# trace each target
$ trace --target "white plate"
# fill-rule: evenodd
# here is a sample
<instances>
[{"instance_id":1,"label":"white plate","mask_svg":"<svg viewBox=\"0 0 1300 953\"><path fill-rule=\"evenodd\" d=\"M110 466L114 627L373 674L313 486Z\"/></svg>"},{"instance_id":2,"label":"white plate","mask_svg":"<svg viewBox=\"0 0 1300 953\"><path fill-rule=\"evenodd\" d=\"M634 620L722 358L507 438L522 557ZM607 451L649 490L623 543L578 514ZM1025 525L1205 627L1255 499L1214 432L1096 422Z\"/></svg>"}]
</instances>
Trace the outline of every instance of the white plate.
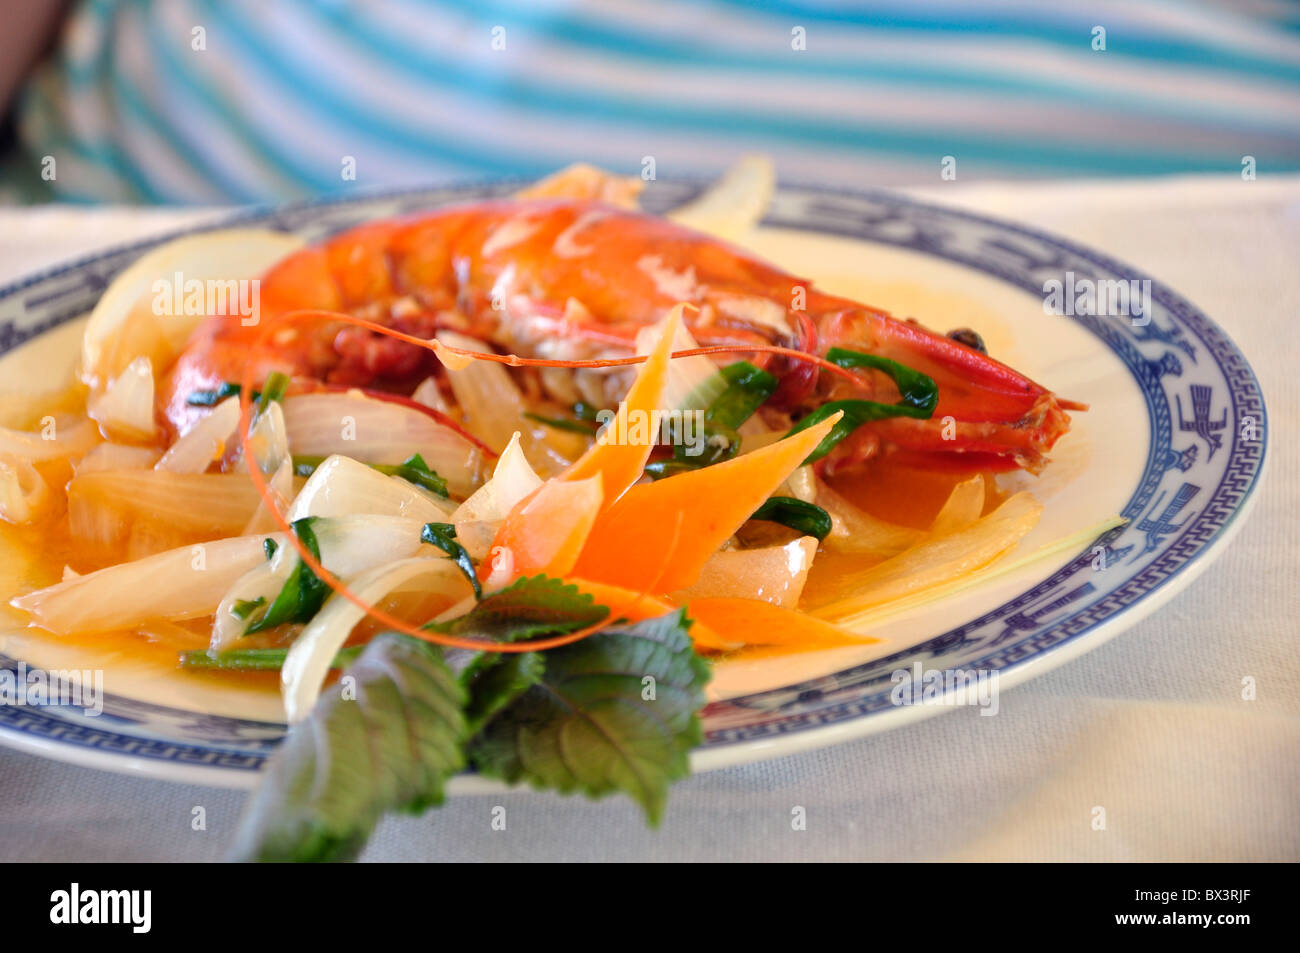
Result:
<instances>
[{"instance_id":1,"label":"white plate","mask_svg":"<svg viewBox=\"0 0 1300 953\"><path fill-rule=\"evenodd\" d=\"M923 669L996 673L1002 690L1100 645L1155 610L1205 569L1241 524L1264 464L1267 424L1259 386L1245 359L1221 329L1173 291L1152 279L1150 322L1137 327L1128 315L1053 315L1044 310L1045 281L1144 280L1148 277L1105 256L1020 227L917 203L896 195L782 186L752 248L830 291L863 300L936 328L973 327L983 335L992 354L1091 410L1076 415L1043 477L1014 477L1046 504L1043 519L1021 546L1026 552L1118 513L1131 521L1123 528L933 605L888 619L880 645L718 665L705 719L706 739L692 761L698 771L835 743L944 711L951 706L897 704L895 672ZM102 714L93 717L76 708L0 706L0 742L67 761L195 783L248 787L284 730L273 694L152 668L119 655L89 653L11 627L0 633L0 667L103 668L107 693ZM149 246L142 245L105 253L0 289L0 374L6 390L39 389L75 357L78 318L89 310L109 280ZM235 222L297 232L312 240L365 220L509 191L504 185L363 197L240 216ZM692 197L694 186L656 183L649 200L663 208ZM0 554L0 593L16 592L23 584L21 566ZM467 790L484 782L465 776L452 789Z\"/></svg>"}]
</instances>

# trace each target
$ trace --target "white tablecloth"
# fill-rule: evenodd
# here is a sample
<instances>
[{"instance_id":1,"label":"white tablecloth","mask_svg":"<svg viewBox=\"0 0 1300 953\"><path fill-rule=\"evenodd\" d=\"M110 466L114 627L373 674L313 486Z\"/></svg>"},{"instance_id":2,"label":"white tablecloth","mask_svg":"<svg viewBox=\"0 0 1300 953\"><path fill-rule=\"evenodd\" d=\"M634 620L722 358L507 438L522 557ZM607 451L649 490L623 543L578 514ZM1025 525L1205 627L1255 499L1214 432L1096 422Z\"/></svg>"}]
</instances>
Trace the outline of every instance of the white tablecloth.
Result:
<instances>
[{"instance_id":1,"label":"white tablecloth","mask_svg":"<svg viewBox=\"0 0 1300 953\"><path fill-rule=\"evenodd\" d=\"M1300 409L1300 177L1246 182L1233 177L1165 181L935 187L917 194L1048 229L1112 253L1185 293L1228 331L1250 358L1262 382L1272 422L1268 470L1253 517L1217 564L1155 616L1081 659L1005 694L998 717L984 718L968 707L889 733L827 749L694 777L674 788L662 829L648 832L634 807L620 799L597 803L529 792L460 798L421 818L384 821L365 854L367 860L1300 860L1300 560L1296 543L1300 458L1294 432ZM244 795L113 775L0 749L0 860L202 860L221 858ZM0 209L0 281L71 256L182 224L201 213ZM190 830L193 807L206 807L207 831ZM506 806L506 831L492 830L492 810ZM1241 699L1246 674L1257 680L1257 700ZM793 807L806 809L807 830L792 830ZM1107 810L1104 832L1090 824L1097 805Z\"/></svg>"}]
</instances>

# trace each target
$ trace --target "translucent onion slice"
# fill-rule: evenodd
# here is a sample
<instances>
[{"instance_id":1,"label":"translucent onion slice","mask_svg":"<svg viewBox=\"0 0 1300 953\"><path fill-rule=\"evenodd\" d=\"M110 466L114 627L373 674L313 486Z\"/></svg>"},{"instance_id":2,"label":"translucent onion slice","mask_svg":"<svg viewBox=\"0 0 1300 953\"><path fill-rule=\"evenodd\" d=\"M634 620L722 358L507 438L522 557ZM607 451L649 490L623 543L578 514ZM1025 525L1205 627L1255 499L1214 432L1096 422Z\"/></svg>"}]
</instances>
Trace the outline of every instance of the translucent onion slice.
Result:
<instances>
[{"instance_id":1,"label":"translucent onion slice","mask_svg":"<svg viewBox=\"0 0 1300 953\"><path fill-rule=\"evenodd\" d=\"M63 635L116 630L130 627L152 619L182 620L211 615L232 583L264 560L264 536L231 538L187 546L79 576L11 600L12 606L30 613L38 625ZM283 548L283 535L270 535Z\"/></svg>"},{"instance_id":2,"label":"translucent onion slice","mask_svg":"<svg viewBox=\"0 0 1300 953\"><path fill-rule=\"evenodd\" d=\"M102 439L95 423L83 417L71 418L50 416L44 419L40 430L33 432L0 428L0 453L10 454L34 463L83 455L92 450Z\"/></svg>"},{"instance_id":3,"label":"translucent onion slice","mask_svg":"<svg viewBox=\"0 0 1300 953\"><path fill-rule=\"evenodd\" d=\"M348 599L335 595L329 598L321 610L292 644L281 671L281 690L288 721L292 724L305 718L314 706L333 659L357 624L365 617L365 612ZM395 590L418 582L423 589L445 594L448 606L472 594L468 581L451 560L443 558L418 557L383 564L349 580L349 589L360 599L373 605Z\"/></svg>"},{"instance_id":4,"label":"translucent onion slice","mask_svg":"<svg viewBox=\"0 0 1300 953\"><path fill-rule=\"evenodd\" d=\"M449 413L451 409L443 396L435 378L431 376L422 381L411 394L411 399L418 403L444 414Z\"/></svg>"},{"instance_id":5,"label":"translucent onion slice","mask_svg":"<svg viewBox=\"0 0 1300 953\"><path fill-rule=\"evenodd\" d=\"M816 503L818 488L818 482L811 465L806 465L795 469L775 495L787 495L811 503Z\"/></svg>"},{"instance_id":6,"label":"translucent onion slice","mask_svg":"<svg viewBox=\"0 0 1300 953\"><path fill-rule=\"evenodd\" d=\"M986 489L983 475L978 474L957 484L950 493L949 497L931 524L930 533L934 536L942 536L961 530L972 524L981 516L985 502Z\"/></svg>"},{"instance_id":7,"label":"translucent onion slice","mask_svg":"<svg viewBox=\"0 0 1300 953\"><path fill-rule=\"evenodd\" d=\"M420 537L424 524L421 520L400 517L366 515L320 520L313 527L320 549L321 561L327 570L345 579L388 561L414 556L423 547ZM428 552L437 551L429 547Z\"/></svg>"},{"instance_id":8,"label":"translucent onion slice","mask_svg":"<svg viewBox=\"0 0 1300 953\"><path fill-rule=\"evenodd\" d=\"M212 463L222 457L238 427L240 419L240 407L238 398L231 397L221 402L184 435L180 437L155 465L155 469L179 473L205 473Z\"/></svg>"},{"instance_id":9,"label":"translucent onion slice","mask_svg":"<svg viewBox=\"0 0 1300 953\"><path fill-rule=\"evenodd\" d=\"M86 382L97 389L120 373L132 359L148 353L157 359L159 368L167 365L179 354L190 334L206 312L177 314L173 303L178 277L182 285L196 280L201 284L254 278L305 243L300 236L263 229L232 229L200 233L169 241L147 252L114 278L94 309L84 331L80 372ZM160 296L157 284L161 279L173 294Z\"/></svg>"},{"instance_id":10,"label":"translucent onion slice","mask_svg":"<svg viewBox=\"0 0 1300 953\"><path fill-rule=\"evenodd\" d=\"M152 469L160 457L155 449L114 443L101 443L74 464L74 471L76 475L114 470Z\"/></svg>"},{"instance_id":11,"label":"translucent onion slice","mask_svg":"<svg viewBox=\"0 0 1300 953\"><path fill-rule=\"evenodd\" d=\"M337 454L327 458L315 470L295 498L288 517L290 521L309 516L338 517L355 514L408 517L422 522L446 522L456 508L455 504L434 495L399 477L382 473L349 457Z\"/></svg>"},{"instance_id":12,"label":"translucent onion slice","mask_svg":"<svg viewBox=\"0 0 1300 953\"><path fill-rule=\"evenodd\" d=\"M263 412L259 414L250 431L248 443L256 465L265 474L275 473L282 464L290 460L290 456L287 429L280 402L272 402Z\"/></svg>"},{"instance_id":13,"label":"translucent onion slice","mask_svg":"<svg viewBox=\"0 0 1300 953\"><path fill-rule=\"evenodd\" d=\"M462 498L471 494L481 481L483 451L453 429L439 423L426 413L401 403L374 399L352 391L344 393L316 393L290 396L283 401L283 412L290 446L296 455L323 457L340 454L374 464L400 464L418 452L430 467L447 481L450 492Z\"/></svg>"},{"instance_id":14,"label":"translucent onion slice","mask_svg":"<svg viewBox=\"0 0 1300 953\"><path fill-rule=\"evenodd\" d=\"M705 409L727 387L719 372L719 366L705 355L688 356L669 361L666 381L658 405L668 410ZM662 322L641 329L636 336L636 351L638 355L648 355L662 336L664 326ZM678 327L672 345L673 351L694 349L699 346L683 322Z\"/></svg>"},{"instance_id":15,"label":"translucent onion slice","mask_svg":"<svg viewBox=\"0 0 1300 953\"><path fill-rule=\"evenodd\" d=\"M863 609L857 609L851 598L816 610L813 614L834 621L838 624L860 630L863 626L876 624L895 615L928 605L955 594L1002 577L1041 560L1074 550L1097 539L1115 527L1125 525L1128 521L1119 515L1114 515L1026 553L1009 554L975 571L894 599L876 603Z\"/></svg>"},{"instance_id":16,"label":"translucent onion slice","mask_svg":"<svg viewBox=\"0 0 1300 953\"><path fill-rule=\"evenodd\" d=\"M166 532L161 538L172 538L172 545L238 536L255 512L261 499L246 474L185 474L154 470L135 469L79 473L68 485L69 517L73 538L89 546L121 546L137 524L151 524Z\"/></svg>"},{"instance_id":17,"label":"translucent onion slice","mask_svg":"<svg viewBox=\"0 0 1300 953\"><path fill-rule=\"evenodd\" d=\"M288 510L294 494L293 489L294 485L292 463L291 459L285 459L268 481L268 486L276 512L283 514ZM275 531L279 526L265 500L261 499L258 504L256 511L245 528L243 535Z\"/></svg>"},{"instance_id":18,"label":"translucent onion slice","mask_svg":"<svg viewBox=\"0 0 1300 953\"><path fill-rule=\"evenodd\" d=\"M1013 548L1038 522L1044 507L1029 494L1022 492L1009 497L996 509L964 529L941 537L931 537L840 585L838 594L831 594L826 604L818 607L815 614L824 618L841 618L944 584L979 570Z\"/></svg>"},{"instance_id":19,"label":"translucent onion slice","mask_svg":"<svg viewBox=\"0 0 1300 953\"><path fill-rule=\"evenodd\" d=\"M48 485L31 463L24 459L8 454L0 454L0 519L15 524L24 524L36 519L45 509L52 500Z\"/></svg>"},{"instance_id":20,"label":"translucent onion slice","mask_svg":"<svg viewBox=\"0 0 1300 953\"><path fill-rule=\"evenodd\" d=\"M503 452L515 432L520 429L525 407L522 395L505 368L500 364L484 361L472 360L459 369L448 369L448 378L458 404L471 431L497 453ZM490 350L483 342L451 331L443 330L437 333L437 340L451 347L483 353Z\"/></svg>"},{"instance_id":21,"label":"translucent onion slice","mask_svg":"<svg viewBox=\"0 0 1300 953\"><path fill-rule=\"evenodd\" d=\"M516 430L499 457L492 477L453 512L451 519L455 523L474 521L498 521L504 519L513 507L540 486L543 482L530 465L520 445L520 433Z\"/></svg>"},{"instance_id":22,"label":"translucent onion slice","mask_svg":"<svg viewBox=\"0 0 1300 953\"><path fill-rule=\"evenodd\" d=\"M785 608L796 608L818 547L818 541L813 537L803 537L784 545L743 550L726 550L718 552L706 562L696 583L671 595L674 601L684 603L694 598L731 597L762 600Z\"/></svg>"},{"instance_id":23,"label":"translucent onion slice","mask_svg":"<svg viewBox=\"0 0 1300 953\"><path fill-rule=\"evenodd\" d=\"M766 155L748 155L742 157L724 172L718 180L693 201L670 212L667 217L678 224L714 235L728 241L739 241L763 218L775 192L776 176L772 160Z\"/></svg>"},{"instance_id":24,"label":"translucent onion slice","mask_svg":"<svg viewBox=\"0 0 1300 953\"><path fill-rule=\"evenodd\" d=\"M118 377L111 381L105 393L93 396L88 404L88 415L99 423L104 430L129 441L146 442L153 439L158 430L154 415L154 396L155 388L152 362L146 357L139 357L132 361Z\"/></svg>"},{"instance_id":25,"label":"translucent onion slice","mask_svg":"<svg viewBox=\"0 0 1300 953\"><path fill-rule=\"evenodd\" d=\"M490 553L497 533L502 525L502 520L462 520L454 522L457 534L456 539L465 549L472 559L479 562L486 560Z\"/></svg>"},{"instance_id":26,"label":"translucent onion slice","mask_svg":"<svg viewBox=\"0 0 1300 953\"><path fill-rule=\"evenodd\" d=\"M832 520L832 532L822 541L827 549L838 553L869 555L885 558L897 555L920 541L926 535L920 531L890 523L876 518L855 506L819 479L816 484L815 503L825 509Z\"/></svg>"}]
</instances>

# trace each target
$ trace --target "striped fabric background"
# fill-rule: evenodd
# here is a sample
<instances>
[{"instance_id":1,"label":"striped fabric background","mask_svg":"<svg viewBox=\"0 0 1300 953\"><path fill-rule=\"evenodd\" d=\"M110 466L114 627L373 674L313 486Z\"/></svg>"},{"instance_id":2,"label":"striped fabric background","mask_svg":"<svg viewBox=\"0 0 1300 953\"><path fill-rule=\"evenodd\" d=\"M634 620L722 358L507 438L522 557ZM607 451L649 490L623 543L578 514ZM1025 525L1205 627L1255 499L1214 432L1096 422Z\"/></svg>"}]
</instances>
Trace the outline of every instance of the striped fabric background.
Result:
<instances>
[{"instance_id":1,"label":"striped fabric background","mask_svg":"<svg viewBox=\"0 0 1300 953\"><path fill-rule=\"evenodd\" d=\"M28 84L19 108L20 164L30 180L46 155L56 158L53 192L60 200L198 203L275 201L326 192L489 176L541 174L578 159L634 174L653 156L658 177L709 173L746 151L769 151L785 178L858 186L938 182L943 156L953 156L958 179L1138 175L1241 170L1244 156L1254 156L1259 175L1300 169L1300 5L1286 0L1002 0L998 2L797 0L385 0L82 0L69 16L56 53ZM1105 30L1105 50L1094 50L1097 27Z\"/></svg>"}]
</instances>

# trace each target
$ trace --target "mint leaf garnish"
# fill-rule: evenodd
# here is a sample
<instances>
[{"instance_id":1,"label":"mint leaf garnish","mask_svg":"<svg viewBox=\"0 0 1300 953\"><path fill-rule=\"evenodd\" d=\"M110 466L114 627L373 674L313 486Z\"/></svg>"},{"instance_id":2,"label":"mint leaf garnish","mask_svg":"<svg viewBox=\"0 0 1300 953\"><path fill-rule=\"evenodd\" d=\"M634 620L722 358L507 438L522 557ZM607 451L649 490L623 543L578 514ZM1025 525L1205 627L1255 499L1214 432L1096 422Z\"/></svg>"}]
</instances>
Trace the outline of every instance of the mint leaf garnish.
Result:
<instances>
[{"instance_id":1,"label":"mint leaf garnish","mask_svg":"<svg viewBox=\"0 0 1300 953\"><path fill-rule=\"evenodd\" d=\"M623 790L642 806L652 826L661 818L670 782L689 773L688 752L701 741L702 731L697 712L705 703L703 688L709 677L708 665L694 653L684 609L661 617L606 629L578 642L547 651L541 680L493 715L470 746L470 760L483 774L565 793L579 791L593 797Z\"/></svg>"},{"instance_id":2,"label":"mint leaf garnish","mask_svg":"<svg viewBox=\"0 0 1300 953\"><path fill-rule=\"evenodd\" d=\"M469 701L466 708L466 717L470 725L471 734L475 733L494 716L539 682L544 674L546 653L530 652L509 654L497 653L480 653L480 658L495 655L495 660L469 668L461 678L469 693Z\"/></svg>"},{"instance_id":3,"label":"mint leaf garnish","mask_svg":"<svg viewBox=\"0 0 1300 953\"><path fill-rule=\"evenodd\" d=\"M484 641L511 642L564 634L598 624L609 616L608 608L596 604L592 596L557 578L542 575L520 578L509 586L481 599L467 614L445 622L425 626L431 630ZM466 715L474 731L539 680L549 653L510 653L449 649L446 659L470 694Z\"/></svg>"},{"instance_id":4,"label":"mint leaf garnish","mask_svg":"<svg viewBox=\"0 0 1300 953\"><path fill-rule=\"evenodd\" d=\"M436 632L483 640L514 642L546 635L562 634L597 624L610 615L607 607L596 605L592 596L557 578L539 575L519 578L510 585L483 598L466 614L441 623L429 623L424 628Z\"/></svg>"},{"instance_id":5,"label":"mint leaf garnish","mask_svg":"<svg viewBox=\"0 0 1300 953\"><path fill-rule=\"evenodd\" d=\"M432 645L388 632L375 638L345 674L355 680L355 701L337 689L326 692L309 719L294 726L269 765L262 785L251 795L237 834L233 860L315 861L352 859L358 854L382 814L393 809L415 813L442 802L445 780L462 769L468 729L463 711L466 693Z\"/></svg>"}]
</instances>

